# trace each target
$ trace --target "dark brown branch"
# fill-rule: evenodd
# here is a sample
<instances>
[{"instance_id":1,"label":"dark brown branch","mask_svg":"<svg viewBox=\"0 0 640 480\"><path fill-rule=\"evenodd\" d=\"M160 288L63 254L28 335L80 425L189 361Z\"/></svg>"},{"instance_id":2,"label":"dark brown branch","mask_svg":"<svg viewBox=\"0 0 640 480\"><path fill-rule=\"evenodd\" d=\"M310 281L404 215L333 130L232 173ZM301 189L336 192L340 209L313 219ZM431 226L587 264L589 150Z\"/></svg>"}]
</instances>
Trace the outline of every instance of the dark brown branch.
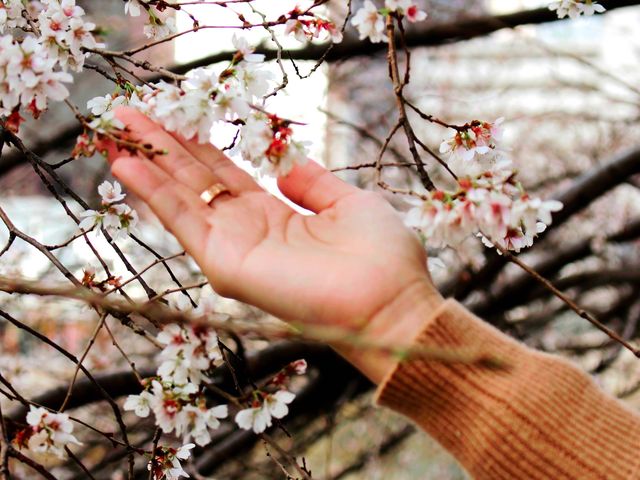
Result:
<instances>
[{"instance_id":1,"label":"dark brown branch","mask_svg":"<svg viewBox=\"0 0 640 480\"><path fill-rule=\"evenodd\" d=\"M40 474L44 478L48 480L57 480L56 477L49 473L45 467L39 463L36 462L13 448L11 448L9 452L9 456L28 466Z\"/></svg>"},{"instance_id":2,"label":"dark brown branch","mask_svg":"<svg viewBox=\"0 0 640 480\"><path fill-rule=\"evenodd\" d=\"M429 46L436 46L470 39L487 35L501 29L510 28L528 24L538 24L558 21L557 14L544 7L540 8L495 16L489 15L457 20L452 22L436 23L426 22L420 27L407 32L405 42L408 47ZM335 46L325 57L328 62L337 61L356 57L369 56L382 52L388 47L383 43L362 42L353 36L347 36L343 42ZM172 68L173 72L181 74L200 66L229 60L235 52L221 52ZM318 60L326 51L328 45L320 44L313 44L301 49L288 51L286 55L295 60ZM609 10L640 4L638 0L602 0L598 2ZM277 58L278 49L259 48L255 51L265 55L266 59L271 60Z\"/></svg>"},{"instance_id":3,"label":"dark brown branch","mask_svg":"<svg viewBox=\"0 0 640 480\"><path fill-rule=\"evenodd\" d=\"M28 333L47 345L53 348L75 364L84 373L88 380L94 384L100 392L102 399L106 400L112 410L117 423L120 429L123 441L131 449L128 438L127 429L122 417L122 414L119 407L111 395L98 383L88 369L81 364L75 356L45 336L15 318L3 310L0 310L0 316L16 327ZM133 457L130 455L130 464L133 465Z\"/></svg>"}]
</instances>

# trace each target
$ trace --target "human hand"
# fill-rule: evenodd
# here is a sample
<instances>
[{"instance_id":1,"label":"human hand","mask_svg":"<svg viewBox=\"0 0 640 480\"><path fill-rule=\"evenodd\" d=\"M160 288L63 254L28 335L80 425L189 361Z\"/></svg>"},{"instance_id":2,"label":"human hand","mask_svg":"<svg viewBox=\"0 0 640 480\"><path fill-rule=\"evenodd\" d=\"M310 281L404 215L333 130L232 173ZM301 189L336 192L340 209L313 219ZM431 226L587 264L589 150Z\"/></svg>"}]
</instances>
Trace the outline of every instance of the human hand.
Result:
<instances>
[{"instance_id":1,"label":"human hand","mask_svg":"<svg viewBox=\"0 0 640 480\"><path fill-rule=\"evenodd\" d=\"M147 203L168 230L172 232L200 267L218 293L256 306L288 322L343 327L374 341L404 345L422 322L415 312L436 308L442 300L429 277L424 249L413 232L404 226L398 214L380 195L351 186L312 161L297 167L288 175L277 180L282 193L295 203L315 213L310 216L300 214L261 188L252 178L212 145L201 145L169 133L142 114L130 108L119 108L116 115L131 129L131 136L169 153L155 156L152 161L119 151L112 142L106 145L114 176ZM356 351L342 351L374 381L380 380L391 360L382 361ZM218 196L208 207L199 194L215 183L223 183L231 193Z\"/></svg>"}]
</instances>

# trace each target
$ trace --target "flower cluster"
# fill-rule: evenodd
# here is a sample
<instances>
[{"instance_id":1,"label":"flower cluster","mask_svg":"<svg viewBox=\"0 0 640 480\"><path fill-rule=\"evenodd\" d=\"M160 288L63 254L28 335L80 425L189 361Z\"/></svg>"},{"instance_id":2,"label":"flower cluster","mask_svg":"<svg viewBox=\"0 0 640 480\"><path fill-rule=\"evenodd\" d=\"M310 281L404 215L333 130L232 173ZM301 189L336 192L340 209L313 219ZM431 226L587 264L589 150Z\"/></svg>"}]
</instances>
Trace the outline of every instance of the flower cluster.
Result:
<instances>
[{"instance_id":1,"label":"flower cluster","mask_svg":"<svg viewBox=\"0 0 640 480\"><path fill-rule=\"evenodd\" d=\"M98 188L99 195L100 193L102 206L99 210L94 210L90 209L79 213L82 220L79 225L80 230L88 231L96 227L103 229L115 239L123 238L135 231L138 221L138 217L137 212L127 205L122 202L126 195L122 191L120 184L117 182L112 183L105 181Z\"/></svg>"},{"instance_id":2,"label":"flower cluster","mask_svg":"<svg viewBox=\"0 0 640 480\"><path fill-rule=\"evenodd\" d=\"M56 59L62 68L70 68L75 71L81 71L87 54L82 49L94 49L101 46L96 40L92 32L97 28L94 23L88 22L83 19L85 13L82 7L75 5L75 0L41 0L45 7L38 16L38 23L41 33L41 41L47 48L51 57Z\"/></svg>"},{"instance_id":3,"label":"flower cluster","mask_svg":"<svg viewBox=\"0 0 640 480\"><path fill-rule=\"evenodd\" d=\"M195 444L189 443L177 449L169 447L157 447L154 458L149 463L147 468L151 473L152 480L178 480L181 476L189 477L182 467L180 461L188 459L191 455L190 450L194 448Z\"/></svg>"},{"instance_id":4,"label":"flower cluster","mask_svg":"<svg viewBox=\"0 0 640 480\"><path fill-rule=\"evenodd\" d=\"M488 247L496 244L505 249L517 251L532 245L534 238L552 222L551 213L562 209L562 203L555 201L545 201L530 197L516 180L511 163L497 145L501 135L498 121L494 123L474 121L458 129L452 138L442 143L441 152L450 153L449 166L458 175L456 191L437 190L429 193L426 201L420 201L407 213L406 222L423 233L429 245L437 248L449 246L455 247L472 234L480 235Z\"/></svg>"},{"instance_id":5,"label":"flower cluster","mask_svg":"<svg viewBox=\"0 0 640 480\"><path fill-rule=\"evenodd\" d=\"M502 138L502 132L501 125L504 119L501 118L492 123L488 122L475 121L457 130L453 137L442 142L440 146L440 152L457 155L464 160L471 160L476 156L486 155L490 154L494 155L498 153L497 144Z\"/></svg>"},{"instance_id":6,"label":"flower cluster","mask_svg":"<svg viewBox=\"0 0 640 480\"><path fill-rule=\"evenodd\" d=\"M233 40L237 51L228 67L219 73L211 68L198 68L189 72L186 79L176 85L162 81L138 87L129 85L124 94L93 98L87 105L94 117L88 127L99 135L111 133L119 137L124 126L114 115L115 106L125 104L137 109L163 125L166 130L178 133L187 139L197 138L200 143L210 142L210 131L217 122L227 122L238 126L240 130L239 141L235 147L255 167L269 173L287 174L295 163L303 163L307 157L307 147L305 142L293 141L291 122L263 112L257 105L269 89L273 75L262 67L263 55L255 54L245 40L234 36ZM85 137L81 137L74 153L80 154L87 151Z\"/></svg>"},{"instance_id":7,"label":"flower cluster","mask_svg":"<svg viewBox=\"0 0 640 480\"><path fill-rule=\"evenodd\" d=\"M174 432L188 442L192 437L197 445L204 446L211 442L210 430L220 427L220 419L226 418L228 414L227 405L222 405L211 408L207 407L203 383L206 378L206 374L220 357L217 345L217 337L212 330L200 327L181 327L177 325L168 325L157 337L158 342L165 346L159 356L161 363L157 371L158 376L146 382L145 389L141 394L129 396L124 406L125 410L133 411L140 417L147 417L152 410L158 426L166 433Z\"/></svg>"},{"instance_id":8,"label":"flower cluster","mask_svg":"<svg viewBox=\"0 0 640 480\"><path fill-rule=\"evenodd\" d=\"M53 455L61 459L66 459L67 454L65 449L70 445L82 445L73 434L73 425L70 420L68 415L61 413L53 413L43 408L31 406L27 415L26 420L29 427L18 432L14 440L19 448L28 448L31 452L44 454Z\"/></svg>"},{"instance_id":9,"label":"flower cluster","mask_svg":"<svg viewBox=\"0 0 640 480\"><path fill-rule=\"evenodd\" d=\"M293 140L293 132L291 126L291 122L280 118L275 115L265 114L261 112L255 112L247 120L242 130L241 138L237 147L240 151L244 159L249 161L257 168L268 174L285 175L292 169L295 164L301 164L306 161L308 154L308 143Z\"/></svg>"},{"instance_id":10,"label":"flower cluster","mask_svg":"<svg viewBox=\"0 0 640 480\"><path fill-rule=\"evenodd\" d=\"M593 15L596 13L602 13L606 10L604 7L593 0L559 0L550 4L549 9L557 12L558 18L564 18L568 16L572 19L576 18L582 15L589 16Z\"/></svg>"},{"instance_id":11,"label":"flower cluster","mask_svg":"<svg viewBox=\"0 0 640 480\"><path fill-rule=\"evenodd\" d=\"M331 21L320 17L314 13L309 11L303 12L297 7L289 13L287 21L285 23L285 33L289 35L293 35L299 42L305 42L317 39L330 38L333 43L340 43L343 39L342 31Z\"/></svg>"},{"instance_id":12,"label":"flower cluster","mask_svg":"<svg viewBox=\"0 0 640 480\"><path fill-rule=\"evenodd\" d=\"M187 79L181 82L179 86L161 82L153 86L146 85L138 90L137 95L131 97L129 103L162 124L167 130L177 132L189 140L197 135L199 143L210 142L210 132L215 123L220 121L241 122L249 115L252 105L268 92L272 75L260 65L265 56L254 53L245 40L234 36L234 45L237 51L229 66L219 73L210 68L198 68L188 73Z\"/></svg>"},{"instance_id":13,"label":"flower cluster","mask_svg":"<svg viewBox=\"0 0 640 480\"><path fill-rule=\"evenodd\" d=\"M65 99L70 93L64 84L72 81L71 75L67 72L56 70L56 60L50 57L47 48L33 36L28 36L20 42L16 41L12 35L0 36L0 115L9 115L21 106L26 106L32 113L36 117L47 108L48 100L60 101Z\"/></svg>"},{"instance_id":14,"label":"flower cluster","mask_svg":"<svg viewBox=\"0 0 640 480\"><path fill-rule=\"evenodd\" d=\"M297 360L286 367L273 378L269 383L279 389L274 394L259 390L252 392L253 398L248 408L239 411L235 417L235 421L240 428L247 430L252 430L256 433L262 433L268 428L272 426L273 418L278 419L282 419L288 414L289 410L288 406L295 398L296 395L286 389L287 384L292 375L302 375L306 373L307 365L306 360Z\"/></svg>"},{"instance_id":15,"label":"flower cluster","mask_svg":"<svg viewBox=\"0 0 640 480\"><path fill-rule=\"evenodd\" d=\"M168 15L162 13L169 5L177 4L176 0L165 0L161 2L157 2L155 8L145 2L141 2L138 0L126 0L124 7L125 13L133 17L139 17L144 9L148 18L143 29L144 34L149 38L156 39L161 39L169 36L177 32L175 17Z\"/></svg>"},{"instance_id":16,"label":"flower cluster","mask_svg":"<svg viewBox=\"0 0 640 480\"><path fill-rule=\"evenodd\" d=\"M27 20L22 14L25 9L25 6L22 0L3 0L0 4L0 33L4 33L5 29L19 28L23 28L27 26Z\"/></svg>"},{"instance_id":17,"label":"flower cluster","mask_svg":"<svg viewBox=\"0 0 640 480\"><path fill-rule=\"evenodd\" d=\"M408 21L414 23L426 19L427 14L416 6L413 0L385 0L385 8L379 8L370 0L366 0L363 6L354 15L351 22L358 30L361 40L367 38L374 43L384 42L388 41L385 32L385 20L387 16L393 13L402 17L406 17Z\"/></svg>"},{"instance_id":18,"label":"flower cluster","mask_svg":"<svg viewBox=\"0 0 640 480\"><path fill-rule=\"evenodd\" d=\"M23 2L19 0L10 0L0 3L0 32L15 28L27 29L27 18L37 17L37 29L29 28L34 33L16 37L10 34L0 37L0 115L8 116L15 112L22 106L28 108L35 117L47 108L48 100L61 101L70 95L64 83L70 83L73 79L68 70L81 71L86 57L85 49L92 49L99 46L93 34L96 25L83 19L84 10L75 4L75 0L42 0L38 2Z\"/></svg>"}]
</instances>

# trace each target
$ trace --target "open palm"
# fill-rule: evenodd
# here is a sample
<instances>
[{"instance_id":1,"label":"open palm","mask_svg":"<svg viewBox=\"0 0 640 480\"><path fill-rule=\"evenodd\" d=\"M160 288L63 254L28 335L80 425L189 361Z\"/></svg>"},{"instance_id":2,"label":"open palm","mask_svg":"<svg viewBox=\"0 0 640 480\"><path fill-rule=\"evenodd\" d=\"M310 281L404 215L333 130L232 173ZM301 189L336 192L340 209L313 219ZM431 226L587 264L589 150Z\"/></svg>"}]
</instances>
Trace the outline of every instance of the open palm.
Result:
<instances>
[{"instance_id":1,"label":"open palm","mask_svg":"<svg viewBox=\"0 0 640 480\"><path fill-rule=\"evenodd\" d=\"M255 305L287 321L333 324L358 330L399 300L408 296L436 295L428 278L424 250L413 233L404 227L397 213L381 196L351 186L313 162L297 167L287 176L279 179L279 186L285 196L316 215L301 215L261 188L251 176L236 166L220 151L211 145L200 145L169 133L143 115L131 109L121 108L116 114L132 130L132 136L169 153L156 156L153 161L132 156L123 156L112 144L108 148L114 175L145 201L195 260L218 293ZM199 197L200 193L215 183L224 183L231 193L220 195L209 207Z\"/></svg>"}]
</instances>

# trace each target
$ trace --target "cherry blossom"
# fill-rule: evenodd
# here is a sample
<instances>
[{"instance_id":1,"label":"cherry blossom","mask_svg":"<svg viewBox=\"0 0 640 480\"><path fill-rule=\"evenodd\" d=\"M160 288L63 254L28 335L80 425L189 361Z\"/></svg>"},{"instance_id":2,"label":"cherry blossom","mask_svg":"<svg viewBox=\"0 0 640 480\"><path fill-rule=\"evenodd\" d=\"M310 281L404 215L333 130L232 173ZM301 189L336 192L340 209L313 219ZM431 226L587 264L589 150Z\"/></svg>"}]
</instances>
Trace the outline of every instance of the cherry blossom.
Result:
<instances>
[{"instance_id":1,"label":"cherry blossom","mask_svg":"<svg viewBox=\"0 0 640 480\"><path fill-rule=\"evenodd\" d=\"M241 410L236 414L235 419L238 426L245 430L252 430L256 433L262 433L272 425L272 418L280 419L285 417L289 413L288 405L295 399L295 394L285 390L280 390L272 394L264 394L263 402L255 401L253 407Z\"/></svg>"},{"instance_id":2,"label":"cherry blossom","mask_svg":"<svg viewBox=\"0 0 640 480\"><path fill-rule=\"evenodd\" d=\"M156 17L150 17L150 22L143 27L143 33L149 38L158 40L169 36L177 32L177 27L175 17L168 17L163 20Z\"/></svg>"},{"instance_id":3,"label":"cherry blossom","mask_svg":"<svg viewBox=\"0 0 640 480\"><path fill-rule=\"evenodd\" d=\"M108 181L104 181L103 183L98 186L98 193L101 195L102 203L106 205L119 202L125 199L126 195L122 191L122 187L117 181L112 184Z\"/></svg>"},{"instance_id":4,"label":"cherry blossom","mask_svg":"<svg viewBox=\"0 0 640 480\"><path fill-rule=\"evenodd\" d=\"M0 4L0 33L4 33L5 30L15 28L21 28L26 26L27 22L22 13L24 6L22 0L3 0Z\"/></svg>"},{"instance_id":5,"label":"cherry blossom","mask_svg":"<svg viewBox=\"0 0 640 480\"><path fill-rule=\"evenodd\" d=\"M88 124L89 128L96 132L106 134L114 130L121 130L125 128L125 125L119 119L115 117L115 113L110 110L105 112L101 115L95 118Z\"/></svg>"},{"instance_id":6,"label":"cherry blossom","mask_svg":"<svg viewBox=\"0 0 640 480\"><path fill-rule=\"evenodd\" d=\"M192 383L177 385L164 379L153 379L146 383L145 389L140 395L130 395L125 402L124 409L128 411L132 411L139 417L145 418L153 411L156 423L166 433L176 432L174 434L186 441L193 439L199 446L205 446L211 442L210 430L220 427L220 420L228 417L228 408L225 404L208 408L203 390Z\"/></svg>"},{"instance_id":7,"label":"cherry blossom","mask_svg":"<svg viewBox=\"0 0 640 480\"><path fill-rule=\"evenodd\" d=\"M183 327L173 324L164 328L157 336L158 342L165 346L158 357L161 362L157 370L158 377L145 382L145 389L141 394L128 396L124 406L125 410L133 411L140 417L147 417L153 411L156 423L165 433L174 432L186 442L193 438L197 445L204 446L211 442L210 430L220 427L220 420L228 417L227 405L220 405L209 408L200 384L206 379L206 374L221 357L217 345L217 337L211 329L191 326ZM182 303L178 305L180 311L190 315L193 310L188 303Z\"/></svg>"},{"instance_id":8,"label":"cherry blossom","mask_svg":"<svg viewBox=\"0 0 640 480\"><path fill-rule=\"evenodd\" d=\"M137 212L127 205L120 202L125 198L120 185L117 181L113 185L106 180L97 188L102 200L102 207L98 210L89 209L78 214L82 220L78 225L81 230L88 231L96 227L103 229L116 240L126 238L127 235L135 232L139 220Z\"/></svg>"},{"instance_id":9,"label":"cherry blossom","mask_svg":"<svg viewBox=\"0 0 640 480\"><path fill-rule=\"evenodd\" d=\"M71 445L82 445L73 434L73 425L70 420L68 415L61 413L53 413L41 407L34 407L32 404L26 417L26 421L30 428L20 431L17 435L15 440L19 447L21 448L26 446L31 452L53 455L61 459L65 459L67 455L65 448Z\"/></svg>"},{"instance_id":10,"label":"cherry blossom","mask_svg":"<svg viewBox=\"0 0 640 480\"><path fill-rule=\"evenodd\" d=\"M124 410L129 411L133 411L139 417L144 418L148 417L151 410L152 401L154 400L154 396L146 390L138 395L132 395L128 396L123 406Z\"/></svg>"},{"instance_id":11,"label":"cherry blossom","mask_svg":"<svg viewBox=\"0 0 640 480\"><path fill-rule=\"evenodd\" d=\"M260 112L256 112L249 117L241 131L241 137L237 147L245 160L249 161L264 173L278 175L285 175L292 169L294 165L306 162L308 155L308 143L293 140L293 131L290 122L273 115L267 115Z\"/></svg>"},{"instance_id":12,"label":"cherry blossom","mask_svg":"<svg viewBox=\"0 0 640 480\"><path fill-rule=\"evenodd\" d=\"M184 440L187 441L193 438L196 444L201 446L205 446L211 443L211 439L210 430L219 428L221 419L227 418L228 414L228 409L227 405L221 405L211 408L206 407L204 400L201 400L197 405L191 404L185 405L181 412L181 432L184 436Z\"/></svg>"},{"instance_id":13,"label":"cherry blossom","mask_svg":"<svg viewBox=\"0 0 640 480\"><path fill-rule=\"evenodd\" d=\"M304 13L298 8L296 8L289 13L289 18L285 24L285 34L292 35L300 42L306 42L315 39L323 39L327 37L334 43L340 43L343 39L342 31L332 22L322 18L311 12Z\"/></svg>"},{"instance_id":14,"label":"cherry blossom","mask_svg":"<svg viewBox=\"0 0 640 480\"><path fill-rule=\"evenodd\" d=\"M142 8L143 8L139 1L137 0L128 0L125 2L124 9L125 13L131 15L129 16L135 17L140 16Z\"/></svg>"},{"instance_id":15,"label":"cherry blossom","mask_svg":"<svg viewBox=\"0 0 640 480\"><path fill-rule=\"evenodd\" d=\"M121 105L126 103L126 97L120 95L116 95L106 94L108 95L95 97L91 99L87 102L87 107L93 115L98 116L103 115L105 112L113 110L117 107Z\"/></svg>"},{"instance_id":16,"label":"cherry blossom","mask_svg":"<svg viewBox=\"0 0 640 480\"><path fill-rule=\"evenodd\" d=\"M35 37L27 36L19 43L10 35L0 37L0 115L9 115L19 105L27 106L36 117L47 108L48 100L60 101L65 99L69 94L68 89L63 85L72 81L71 75L62 71L55 71L56 60L49 57L48 53Z\"/></svg>"},{"instance_id":17,"label":"cherry blossom","mask_svg":"<svg viewBox=\"0 0 640 480\"><path fill-rule=\"evenodd\" d=\"M351 21L352 25L355 26L358 31L361 40L368 38L372 43L386 42L387 40L385 32L385 23L384 16L380 13L379 9L375 6L371 0L366 0L363 7L356 12Z\"/></svg>"},{"instance_id":18,"label":"cherry blossom","mask_svg":"<svg viewBox=\"0 0 640 480\"><path fill-rule=\"evenodd\" d=\"M549 9L557 12L558 18L563 18L567 16L573 19L582 15L589 16L606 11L604 7L595 1L591 0L562 0L553 2L549 5Z\"/></svg>"},{"instance_id":19,"label":"cherry blossom","mask_svg":"<svg viewBox=\"0 0 640 480\"><path fill-rule=\"evenodd\" d=\"M85 12L80 6L75 5L75 0L46 0L41 2L46 6L38 15L38 23L40 27L40 41L48 50L51 57L57 59L59 65L64 68L68 66L77 71L81 71L86 55L82 49L92 49L103 46L96 41L93 32L96 25L83 19Z\"/></svg>"},{"instance_id":20,"label":"cherry blossom","mask_svg":"<svg viewBox=\"0 0 640 480\"><path fill-rule=\"evenodd\" d=\"M493 122L474 121L462 127L458 127L452 138L444 141L440 147L441 152L450 154L449 166L457 176L457 190L436 190L429 193L424 201L413 201L405 219L408 225L422 232L428 245L435 248L457 247L471 235L479 235L488 246L498 246L517 252L532 245L535 237L552 221L551 213L561 210L562 204L554 200L546 201L530 197L516 180L512 165L498 145L502 136L501 119Z\"/></svg>"},{"instance_id":21,"label":"cherry blossom","mask_svg":"<svg viewBox=\"0 0 640 480\"><path fill-rule=\"evenodd\" d=\"M242 120L250 113L252 104L268 89L271 74L259 65L257 59L262 57L254 57L245 50L235 58L230 67L219 73L212 68L200 68L190 71L186 79L177 86L162 81L152 86L146 85L138 90L129 100L129 104L137 108L162 124L167 130L177 132L188 139L196 137L201 144L210 141L210 132L216 122Z\"/></svg>"},{"instance_id":22,"label":"cherry blossom","mask_svg":"<svg viewBox=\"0 0 640 480\"><path fill-rule=\"evenodd\" d=\"M169 447L158 447L155 452L155 456L153 460L149 462L147 468L152 474L153 480L177 480L181 477L189 477L182 467L180 461L190 459L191 454L190 450L196 446L192 442L182 446L177 449Z\"/></svg>"},{"instance_id":23,"label":"cherry blossom","mask_svg":"<svg viewBox=\"0 0 640 480\"><path fill-rule=\"evenodd\" d=\"M190 382L199 384L204 377L203 372L211 368L212 364L221 358L217 345L217 335L211 329L187 327L182 327L174 324L166 327L157 337L158 342L166 346L158 356L162 362L158 369L158 374L164 380L180 385Z\"/></svg>"},{"instance_id":24,"label":"cherry blossom","mask_svg":"<svg viewBox=\"0 0 640 480\"><path fill-rule=\"evenodd\" d=\"M385 6L388 10L399 13L406 16L407 20L413 23L417 22L422 21L427 18L427 13L418 8L412 0L385 0Z\"/></svg>"},{"instance_id":25,"label":"cherry blossom","mask_svg":"<svg viewBox=\"0 0 640 480\"><path fill-rule=\"evenodd\" d=\"M96 149L95 145L89 136L85 131L77 137L75 146L71 154L72 158L78 158L81 156L90 157L95 154Z\"/></svg>"},{"instance_id":26,"label":"cherry blossom","mask_svg":"<svg viewBox=\"0 0 640 480\"><path fill-rule=\"evenodd\" d=\"M384 8L380 9L370 0L366 0L363 6L356 12L351 21L358 31L361 40L367 38L373 43L386 42L388 41L386 34L385 19L387 15L394 13L401 17L405 17L409 22L413 23L421 21L427 18L427 13L418 8L412 0L386 0Z\"/></svg>"},{"instance_id":27,"label":"cherry blossom","mask_svg":"<svg viewBox=\"0 0 640 480\"><path fill-rule=\"evenodd\" d=\"M263 432L272 425L271 416L268 409L263 408L263 404L258 406L241 410L235 415L235 421L240 428L246 430L252 430L258 434Z\"/></svg>"},{"instance_id":28,"label":"cherry blossom","mask_svg":"<svg viewBox=\"0 0 640 480\"><path fill-rule=\"evenodd\" d=\"M450 139L443 141L440 147L440 152L454 154L459 156L465 160L471 160L477 155L484 155L492 152L498 152L496 145L502 138L502 132L501 125L504 119L501 118L492 123L486 122L474 121L462 128L456 131Z\"/></svg>"},{"instance_id":29,"label":"cherry blossom","mask_svg":"<svg viewBox=\"0 0 640 480\"><path fill-rule=\"evenodd\" d=\"M306 373L308 365L307 364L306 360L302 359L295 361L290 364L289 367L295 374L299 375L303 375Z\"/></svg>"}]
</instances>

